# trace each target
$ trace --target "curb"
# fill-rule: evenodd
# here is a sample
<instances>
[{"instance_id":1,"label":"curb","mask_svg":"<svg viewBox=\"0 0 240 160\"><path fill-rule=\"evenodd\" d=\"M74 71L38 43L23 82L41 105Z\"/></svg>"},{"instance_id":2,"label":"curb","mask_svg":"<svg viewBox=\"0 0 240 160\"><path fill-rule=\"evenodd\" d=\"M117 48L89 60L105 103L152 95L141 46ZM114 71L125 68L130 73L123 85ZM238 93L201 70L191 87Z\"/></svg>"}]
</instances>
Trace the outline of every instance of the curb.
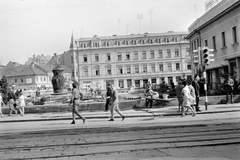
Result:
<instances>
[{"instance_id":1,"label":"curb","mask_svg":"<svg viewBox=\"0 0 240 160\"><path fill-rule=\"evenodd\" d=\"M72 120L72 118L71 117L67 118L68 117L65 117L61 118L53 118L31 119L10 120L6 120L0 121L0 123L4 123L19 122L26 122L43 121L49 121L66 120ZM145 117L164 117L177 116L181 116L181 113L162 114L155 114L150 112L146 112L151 114L147 115L140 115L142 114L136 115L127 115L128 118ZM212 114L217 113L234 112L239 112L240 110L228 110L226 111L205 111L197 112L197 114ZM107 119L110 117L105 115L103 116L85 116L86 119ZM114 116L117 118L122 118L119 116Z\"/></svg>"}]
</instances>

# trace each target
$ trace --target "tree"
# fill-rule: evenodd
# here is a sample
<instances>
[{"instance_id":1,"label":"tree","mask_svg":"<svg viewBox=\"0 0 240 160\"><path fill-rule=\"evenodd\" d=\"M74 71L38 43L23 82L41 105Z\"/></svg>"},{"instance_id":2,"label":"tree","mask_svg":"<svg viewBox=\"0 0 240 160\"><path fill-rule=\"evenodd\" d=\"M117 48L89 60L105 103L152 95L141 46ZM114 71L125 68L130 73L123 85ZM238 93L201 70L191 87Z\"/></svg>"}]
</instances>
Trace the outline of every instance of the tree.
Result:
<instances>
[{"instance_id":1,"label":"tree","mask_svg":"<svg viewBox=\"0 0 240 160\"><path fill-rule=\"evenodd\" d=\"M5 75L3 75L2 79L0 81L1 90L3 97L2 95L3 99L3 102L6 104L8 100L8 84L7 79Z\"/></svg>"}]
</instances>

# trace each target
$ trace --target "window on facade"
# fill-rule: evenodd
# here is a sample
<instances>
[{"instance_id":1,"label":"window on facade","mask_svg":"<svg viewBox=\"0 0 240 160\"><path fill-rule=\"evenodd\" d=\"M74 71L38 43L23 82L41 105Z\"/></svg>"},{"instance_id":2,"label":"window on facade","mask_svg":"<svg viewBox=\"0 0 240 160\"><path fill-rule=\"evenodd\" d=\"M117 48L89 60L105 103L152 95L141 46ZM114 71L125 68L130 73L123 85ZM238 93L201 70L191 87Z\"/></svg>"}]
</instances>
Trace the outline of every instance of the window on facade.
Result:
<instances>
[{"instance_id":1,"label":"window on facade","mask_svg":"<svg viewBox=\"0 0 240 160\"><path fill-rule=\"evenodd\" d=\"M208 47L208 42L209 41L205 40L205 46Z\"/></svg>"},{"instance_id":2,"label":"window on facade","mask_svg":"<svg viewBox=\"0 0 240 160\"><path fill-rule=\"evenodd\" d=\"M15 79L15 83L17 83L17 79Z\"/></svg>"},{"instance_id":3,"label":"window on facade","mask_svg":"<svg viewBox=\"0 0 240 160\"><path fill-rule=\"evenodd\" d=\"M197 39L197 49L199 46L199 39Z\"/></svg>"},{"instance_id":4,"label":"window on facade","mask_svg":"<svg viewBox=\"0 0 240 160\"><path fill-rule=\"evenodd\" d=\"M46 81L46 77L44 77L44 83Z\"/></svg>"},{"instance_id":5,"label":"window on facade","mask_svg":"<svg viewBox=\"0 0 240 160\"><path fill-rule=\"evenodd\" d=\"M84 68L84 77L88 77L88 68Z\"/></svg>"},{"instance_id":6,"label":"window on facade","mask_svg":"<svg viewBox=\"0 0 240 160\"><path fill-rule=\"evenodd\" d=\"M222 46L223 48L226 47L226 41L225 36L225 32L223 32L221 33L222 41Z\"/></svg>"},{"instance_id":7,"label":"window on facade","mask_svg":"<svg viewBox=\"0 0 240 160\"><path fill-rule=\"evenodd\" d=\"M188 56L190 52L190 49L188 48L186 48L186 56Z\"/></svg>"},{"instance_id":8,"label":"window on facade","mask_svg":"<svg viewBox=\"0 0 240 160\"><path fill-rule=\"evenodd\" d=\"M107 67L107 75L111 75L112 74L111 71L111 67Z\"/></svg>"},{"instance_id":9,"label":"window on facade","mask_svg":"<svg viewBox=\"0 0 240 160\"><path fill-rule=\"evenodd\" d=\"M139 66L135 66L135 73L139 73Z\"/></svg>"},{"instance_id":10,"label":"window on facade","mask_svg":"<svg viewBox=\"0 0 240 160\"><path fill-rule=\"evenodd\" d=\"M117 45L120 46L120 41L117 41Z\"/></svg>"},{"instance_id":11,"label":"window on facade","mask_svg":"<svg viewBox=\"0 0 240 160\"><path fill-rule=\"evenodd\" d=\"M124 81L123 80L119 80L119 88L124 88Z\"/></svg>"},{"instance_id":12,"label":"window on facade","mask_svg":"<svg viewBox=\"0 0 240 160\"><path fill-rule=\"evenodd\" d=\"M175 49L175 57L179 57L179 49Z\"/></svg>"},{"instance_id":13,"label":"window on facade","mask_svg":"<svg viewBox=\"0 0 240 160\"><path fill-rule=\"evenodd\" d=\"M194 41L194 50L196 50L197 46L196 45L196 41Z\"/></svg>"},{"instance_id":14,"label":"window on facade","mask_svg":"<svg viewBox=\"0 0 240 160\"><path fill-rule=\"evenodd\" d=\"M171 50L169 49L167 49L167 58L171 58Z\"/></svg>"},{"instance_id":15,"label":"window on facade","mask_svg":"<svg viewBox=\"0 0 240 160\"><path fill-rule=\"evenodd\" d=\"M168 71L172 71L172 64L171 63L167 63L168 69Z\"/></svg>"},{"instance_id":16,"label":"window on facade","mask_svg":"<svg viewBox=\"0 0 240 160\"><path fill-rule=\"evenodd\" d=\"M131 67L129 66L126 67L127 71L127 74L131 74Z\"/></svg>"},{"instance_id":17,"label":"window on facade","mask_svg":"<svg viewBox=\"0 0 240 160\"><path fill-rule=\"evenodd\" d=\"M140 87L140 80L135 80L135 87Z\"/></svg>"},{"instance_id":18,"label":"window on facade","mask_svg":"<svg viewBox=\"0 0 240 160\"><path fill-rule=\"evenodd\" d=\"M143 65L143 73L147 73L147 65Z\"/></svg>"},{"instance_id":19,"label":"window on facade","mask_svg":"<svg viewBox=\"0 0 240 160\"><path fill-rule=\"evenodd\" d=\"M95 74L96 76L100 76L100 69L98 68L95 69Z\"/></svg>"},{"instance_id":20,"label":"window on facade","mask_svg":"<svg viewBox=\"0 0 240 160\"><path fill-rule=\"evenodd\" d=\"M233 44L237 43L238 39L237 41L237 29L235 25L233 28L232 26L232 32L233 40Z\"/></svg>"},{"instance_id":21,"label":"window on facade","mask_svg":"<svg viewBox=\"0 0 240 160\"><path fill-rule=\"evenodd\" d=\"M134 59L137 60L138 58L138 52L136 51L134 51Z\"/></svg>"},{"instance_id":22,"label":"window on facade","mask_svg":"<svg viewBox=\"0 0 240 160\"><path fill-rule=\"evenodd\" d=\"M153 40L152 39L149 40L151 45L152 43L153 45Z\"/></svg>"},{"instance_id":23,"label":"window on facade","mask_svg":"<svg viewBox=\"0 0 240 160\"><path fill-rule=\"evenodd\" d=\"M109 46L109 42L106 42L106 46Z\"/></svg>"},{"instance_id":24,"label":"window on facade","mask_svg":"<svg viewBox=\"0 0 240 160\"><path fill-rule=\"evenodd\" d=\"M129 43L130 42L126 41L126 45L129 45Z\"/></svg>"},{"instance_id":25,"label":"window on facade","mask_svg":"<svg viewBox=\"0 0 240 160\"><path fill-rule=\"evenodd\" d=\"M118 74L123 74L123 71L122 66L118 66Z\"/></svg>"},{"instance_id":26,"label":"window on facade","mask_svg":"<svg viewBox=\"0 0 240 160\"><path fill-rule=\"evenodd\" d=\"M159 71L162 72L164 71L163 64L159 64Z\"/></svg>"},{"instance_id":27,"label":"window on facade","mask_svg":"<svg viewBox=\"0 0 240 160\"><path fill-rule=\"evenodd\" d=\"M128 51L126 54L126 60L130 60L130 53Z\"/></svg>"},{"instance_id":28,"label":"window on facade","mask_svg":"<svg viewBox=\"0 0 240 160\"><path fill-rule=\"evenodd\" d=\"M84 55L83 57L83 61L86 62L87 62L87 55Z\"/></svg>"},{"instance_id":29,"label":"window on facade","mask_svg":"<svg viewBox=\"0 0 240 160\"><path fill-rule=\"evenodd\" d=\"M74 63L74 60L72 55L71 58L71 63Z\"/></svg>"},{"instance_id":30,"label":"window on facade","mask_svg":"<svg viewBox=\"0 0 240 160\"><path fill-rule=\"evenodd\" d=\"M191 62L187 62L187 69L190 70L191 70Z\"/></svg>"},{"instance_id":31,"label":"window on facade","mask_svg":"<svg viewBox=\"0 0 240 160\"><path fill-rule=\"evenodd\" d=\"M107 55L107 61L110 61L111 59L110 53L107 53L106 57Z\"/></svg>"},{"instance_id":32,"label":"window on facade","mask_svg":"<svg viewBox=\"0 0 240 160\"><path fill-rule=\"evenodd\" d=\"M216 40L214 35L212 38L212 42L214 51L216 50Z\"/></svg>"},{"instance_id":33,"label":"window on facade","mask_svg":"<svg viewBox=\"0 0 240 160\"><path fill-rule=\"evenodd\" d=\"M162 50L160 50L158 51L159 55L159 58L163 58L163 55Z\"/></svg>"},{"instance_id":34,"label":"window on facade","mask_svg":"<svg viewBox=\"0 0 240 160\"><path fill-rule=\"evenodd\" d=\"M151 60L152 59L156 58L155 57L154 52L154 50L151 50L150 53Z\"/></svg>"},{"instance_id":35,"label":"window on facade","mask_svg":"<svg viewBox=\"0 0 240 160\"><path fill-rule=\"evenodd\" d=\"M135 40L133 40L133 45L136 45L137 43L137 41Z\"/></svg>"},{"instance_id":36,"label":"window on facade","mask_svg":"<svg viewBox=\"0 0 240 160\"><path fill-rule=\"evenodd\" d=\"M21 81L23 84L23 79L21 77Z\"/></svg>"},{"instance_id":37,"label":"window on facade","mask_svg":"<svg viewBox=\"0 0 240 160\"><path fill-rule=\"evenodd\" d=\"M176 63L176 71L180 71L180 63Z\"/></svg>"},{"instance_id":38,"label":"window on facade","mask_svg":"<svg viewBox=\"0 0 240 160\"><path fill-rule=\"evenodd\" d=\"M142 59L146 59L146 51L142 51Z\"/></svg>"},{"instance_id":39,"label":"window on facade","mask_svg":"<svg viewBox=\"0 0 240 160\"><path fill-rule=\"evenodd\" d=\"M83 47L84 48L86 48L86 44L84 42Z\"/></svg>"},{"instance_id":40,"label":"window on facade","mask_svg":"<svg viewBox=\"0 0 240 160\"><path fill-rule=\"evenodd\" d=\"M132 79L127 79L127 87L131 87L132 85Z\"/></svg>"},{"instance_id":41,"label":"window on facade","mask_svg":"<svg viewBox=\"0 0 240 160\"><path fill-rule=\"evenodd\" d=\"M152 73L155 73L156 72L155 65L156 64L151 64L151 69Z\"/></svg>"},{"instance_id":42,"label":"window on facade","mask_svg":"<svg viewBox=\"0 0 240 160\"><path fill-rule=\"evenodd\" d=\"M122 54L120 53L118 53L118 61L122 61Z\"/></svg>"},{"instance_id":43,"label":"window on facade","mask_svg":"<svg viewBox=\"0 0 240 160\"><path fill-rule=\"evenodd\" d=\"M95 61L98 62L99 62L99 55L97 54L95 54Z\"/></svg>"}]
</instances>

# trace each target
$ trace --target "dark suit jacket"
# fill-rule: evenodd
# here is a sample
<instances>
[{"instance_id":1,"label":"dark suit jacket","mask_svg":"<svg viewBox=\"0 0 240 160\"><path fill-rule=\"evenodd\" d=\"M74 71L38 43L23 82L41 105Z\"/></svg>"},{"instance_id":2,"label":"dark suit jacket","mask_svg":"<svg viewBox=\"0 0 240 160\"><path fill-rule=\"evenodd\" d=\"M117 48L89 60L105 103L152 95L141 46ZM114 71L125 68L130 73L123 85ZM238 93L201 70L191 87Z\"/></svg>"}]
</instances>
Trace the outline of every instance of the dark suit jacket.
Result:
<instances>
[{"instance_id":1,"label":"dark suit jacket","mask_svg":"<svg viewBox=\"0 0 240 160\"><path fill-rule=\"evenodd\" d=\"M200 95L200 88L198 83L194 81L192 81L192 85L194 88L196 97L199 97Z\"/></svg>"}]
</instances>

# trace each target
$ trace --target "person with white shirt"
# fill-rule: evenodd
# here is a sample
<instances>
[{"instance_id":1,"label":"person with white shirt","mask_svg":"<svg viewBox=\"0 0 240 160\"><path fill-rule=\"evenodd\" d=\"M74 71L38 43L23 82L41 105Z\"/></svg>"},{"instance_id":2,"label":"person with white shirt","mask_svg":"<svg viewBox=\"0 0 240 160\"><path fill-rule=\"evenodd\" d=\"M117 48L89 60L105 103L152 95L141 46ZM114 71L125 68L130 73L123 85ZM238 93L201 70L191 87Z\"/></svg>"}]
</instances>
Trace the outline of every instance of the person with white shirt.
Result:
<instances>
[{"instance_id":1,"label":"person with white shirt","mask_svg":"<svg viewBox=\"0 0 240 160\"><path fill-rule=\"evenodd\" d=\"M191 106L193 100L193 96L192 98L190 91L189 86L188 86L186 81L183 81L184 88L182 90L183 97L183 101L182 105L183 107L182 116L186 115L185 114L185 108L190 109L192 112L192 116L195 116L196 114L194 110Z\"/></svg>"},{"instance_id":2,"label":"person with white shirt","mask_svg":"<svg viewBox=\"0 0 240 160\"><path fill-rule=\"evenodd\" d=\"M2 119L4 117L2 113L2 105L5 105L2 98L2 93L0 91L0 115Z\"/></svg>"},{"instance_id":3,"label":"person with white shirt","mask_svg":"<svg viewBox=\"0 0 240 160\"><path fill-rule=\"evenodd\" d=\"M19 101L19 110L21 114L21 116L24 116L25 112L24 108L26 105L26 101L25 103L26 98L21 91L19 94L20 95L18 99Z\"/></svg>"}]
</instances>

